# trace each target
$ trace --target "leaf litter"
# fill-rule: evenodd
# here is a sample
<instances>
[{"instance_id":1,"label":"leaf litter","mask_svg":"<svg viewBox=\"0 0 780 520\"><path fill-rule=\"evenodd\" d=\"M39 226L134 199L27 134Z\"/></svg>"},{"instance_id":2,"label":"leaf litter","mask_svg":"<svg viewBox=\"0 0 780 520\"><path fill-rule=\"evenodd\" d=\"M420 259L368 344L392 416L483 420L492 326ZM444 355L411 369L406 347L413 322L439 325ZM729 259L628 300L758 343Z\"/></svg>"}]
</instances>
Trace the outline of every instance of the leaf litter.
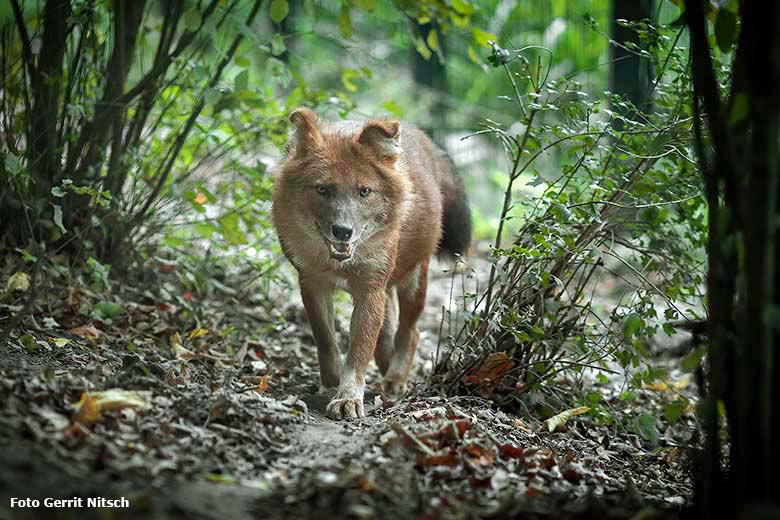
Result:
<instances>
[{"instance_id":1,"label":"leaf litter","mask_svg":"<svg viewBox=\"0 0 780 520\"><path fill-rule=\"evenodd\" d=\"M692 488L688 472L690 448L699 442L691 419L648 440L633 431L599 424L583 406L552 414L548 420L505 413L491 398L491 391L514 365L505 354L494 354L464 377L464 384L478 389L475 396L445 397L434 395L426 383L440 324L434 310L450 296L450 277L433 276L415 376L416 390L398 402L384 401L377 392L378 373L371 369L366 419L350 423L332 422L323 416L329 395L319 394L316 355L299 301L280 291L269 302L247 296L242 300L216 292L206 298L175 286L176 269L158 269L168 296L158 296L127 284L107 294L52 278L47 293L59 296L33 309L33 317L12 333L0 356L0 460L0 500L7 505L9 496L128 496L132 505L121 518L302 518L306 517L397 518L498 518L520 515L525 518L628 518L647 507L668 518L690 502ZM666 386L643 389L636 405L663 407L656 397ZM348 330L348 314L339 312L336 329L343 341ZM99 518L97 511L74 511L72 518ZM14 301L0 309L1 325L13 308ZM687 385L668 382L667 386L682 394ZM10 295L21 300L24 292L14 289ZM634 404L622 412L637 415Z\"/></svg>"}]
</instances>

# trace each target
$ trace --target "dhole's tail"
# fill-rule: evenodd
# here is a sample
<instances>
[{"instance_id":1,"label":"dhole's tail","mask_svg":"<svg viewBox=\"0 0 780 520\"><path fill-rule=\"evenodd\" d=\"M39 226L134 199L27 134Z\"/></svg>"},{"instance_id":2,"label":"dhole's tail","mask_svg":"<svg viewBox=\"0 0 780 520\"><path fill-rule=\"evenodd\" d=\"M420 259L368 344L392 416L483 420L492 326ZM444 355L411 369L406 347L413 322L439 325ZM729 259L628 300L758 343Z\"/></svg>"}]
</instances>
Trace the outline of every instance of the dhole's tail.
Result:
<instances>
[{"instance_id":1,"label":"dhole's tail","mask_svg":"<svg viewBox=\"0 0 780 520\"><path fill-rule=\"evenodd\" d=\"M472 234L472 228L471 213L464 187L462 180L456 172L451 160L448 159L450 174L442 186L442 192L444 196L443 219L443 231L438 253L440 256L446 254L464 256L471 244Z\"/></svg>"}]
</instances>

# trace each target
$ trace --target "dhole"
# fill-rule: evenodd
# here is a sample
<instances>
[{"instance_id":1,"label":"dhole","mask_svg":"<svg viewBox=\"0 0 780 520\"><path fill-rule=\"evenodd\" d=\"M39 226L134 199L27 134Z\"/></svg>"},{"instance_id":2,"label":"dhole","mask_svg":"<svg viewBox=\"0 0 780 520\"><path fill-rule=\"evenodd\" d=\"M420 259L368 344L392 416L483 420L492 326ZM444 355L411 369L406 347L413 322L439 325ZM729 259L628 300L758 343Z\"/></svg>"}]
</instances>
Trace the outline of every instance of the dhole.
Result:
<instances>
[{"instance_id":1,"label":"dhole","mask_svg":"<svg viewBox=\"0 0 780 520\"><path fill-rule=\"evenodd\" d=\"M416 324L425 303L428 263L436 251L461 254L469 247L471 231L470 214L462 184L448 158L419 129L391 120L323 122L308 108L299 108L289 116L296 129L288 156L276 173L273 197L273 220L284 254L297 269L302 297L317 348L322 385L337 389L325 412L333 419L364 417L364 375L372 353L383 376L383 391L396 395L404 391L419 337ZM351 292L354 306L351 319L349 350L343 362L334 337L333 290L339 286Z\"/></svg>"}]
</instances>

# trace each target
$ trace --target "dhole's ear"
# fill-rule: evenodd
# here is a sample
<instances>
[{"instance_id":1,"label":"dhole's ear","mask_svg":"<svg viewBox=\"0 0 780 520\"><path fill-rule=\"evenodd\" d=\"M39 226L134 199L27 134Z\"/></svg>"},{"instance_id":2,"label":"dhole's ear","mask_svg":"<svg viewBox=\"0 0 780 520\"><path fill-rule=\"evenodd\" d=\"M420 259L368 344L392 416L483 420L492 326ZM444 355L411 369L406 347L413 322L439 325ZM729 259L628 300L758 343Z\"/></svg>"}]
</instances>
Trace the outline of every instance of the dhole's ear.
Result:
<instances>
[{"instance_id":1,"label":"dhole's ear","mask_svg":"<svg viewBox=\"0 0 780 520\"><path fill-rule=\"evenodd\" d=\"M400 137L400 122L393 120L388 121L370 121L364 126L359 135L357 141L361 144L368 147L384 162L394 164L399 157L401 152Z\"/></svg>"},{"instance_id":2,"label":"dhole's ear","mask_svg":"<svg viewBox=\"0 0 780 520\"><path fill-rule=\"evenodd\" d=\"M294 155L300 157L312 150L321 147L323 140L318 127L318 122L316 114L306 107L300 107L291 113L289 119L296 128L296 141L294 149Z\"/></svg>"}]
</instances>

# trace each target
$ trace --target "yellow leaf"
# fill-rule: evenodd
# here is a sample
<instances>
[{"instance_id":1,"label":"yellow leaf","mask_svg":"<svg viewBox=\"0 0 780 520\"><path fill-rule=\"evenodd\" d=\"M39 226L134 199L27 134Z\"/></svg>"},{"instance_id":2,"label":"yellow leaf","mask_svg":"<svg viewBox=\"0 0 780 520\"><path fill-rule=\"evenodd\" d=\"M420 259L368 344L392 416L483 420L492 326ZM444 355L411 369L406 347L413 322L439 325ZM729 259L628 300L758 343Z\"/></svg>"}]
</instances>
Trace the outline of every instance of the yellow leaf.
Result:
<instances>
[{"instance_id":1,"label":"yellow leaf","mask_svg":"<svg viewBox=\"0 0 780 520\"><path fill-rule=\"evenodd\" d=\"M77 409L74 420L83 424L89 424L97 421L100 416L100 410L96 398L89 394L84 392L81 397L80 401L75 405Z\"/></svg>"},{"instance_id":2,"label":"yellow leaf","mask_svg":"<svg viewBox=\"0 0 780 520\"><path fill-rule=\"evenodd\" d=\"M679 392L687 387L690 383L690 378L686 376L675 382L667 381L657 381L653 383L644 385L643 388L649 390L661 392L671 392L669 391Z\"/></svg>"},{"instance_id":3,"label":"yellow leaf","mask_svg":"<svg viewBox=\"0 0 780 520\"><path fill-rule=\"evenodd\" d=\"M196 328L190 332L187 338L189 340L206 335L209 332L208 329L200 328Z\"/></svg>"},{"instance_id":4,"label":"yellow leaf","mask_svg":"<svg viewBox=\"0 0 780 520\"><path fill-rule=\"evenodd\" d=\"M69 341L71 341L66 338L56 337L50 337L49 340L53 344L58 347L62 347L66 346L69 342Z\"/></svg>"},{"instance_id":5,"label":"yellow leaf","mask_svg":"<svg viewBox=\"0 0 780 520\"><path fill-rule=\"evenodd\" d=\"M121 409L130 407L143 409L151 407L152 391L131 391L119 389L109 389L109 390L97 392L83 392L80 401L74 405L76 409L75 421L85 424L89 424L95 422L99 419L102 412Z\"/></svg>"},{"instance_id":6,"label":"yellow leaf","mask_svg":"<svg viewBox=\"0 0 780 520\"><path fill-rule=\"evenodd\" d=\"M258 382L257 387L256 385L255 390L258 394L262 394L267 390L268 386L268 383L269 375L267 374L262 376Z\"/></svg>"},{"instance_id":7,"label":"yellow leaf","mask_svg":"<svg viewBox=\"0 0 780 520\"><path fill-rule=\"evenodd\" d=\"M176 358L180 360L188 360L194 358L195 354L182 346L182 341L178 331L170 337L170 344L173 352Z\"/></svg>"},{"instance_id":8,"label":"yellow leaf","mask_svg":"<svg viewBox=\"0 0 780 520\"><path fill-rule=\"evenodd\" d=\"M12 274L7 281L5 289L6 292L19 291L25 291L29 290L30 284L30 276L23 272L17 272Z\"/></svg>"},{"instance_id":9,"label":"yellow leaf","mask_svg":"<svg viewBox=\"0 0 780 520\"><path fill-rule=\"evenodd\" d=\"M415 47L418 52L426 61L430 59L432 55L431 51L428 48L426 44L420 37L415 40Z\"/></svg>"},{"instance_id":10,"label":"yellow leaf","mask_svg":"<svg viewBox=\"0 0 780 520\"><path fill-rule=\"evenodd\" d=\"M569 418L586 413L592 408L589 407L579 407L564 411L546 420L545 423L547 426L550 433L558 429L562 429Z\"/></svg>"},{"instance_id":11,"label":"yellow leaf","mask_svg":"<svg viewBox=\"0 0 780 520\"><path fill-rule=\"evenodd\" d=\"M199 205L201 205L208 201L208 198L201 192L199 192L194 199L194 202Z\"/></svg>"},{"instance_id":12,"label":"yellow leaf","mask_svg":"<svg viewBox=\"0 0 780 520\"><path fill-rule=\"evenodd\" d=\"M430 30L427 36L426 41L429 48L433 51L437 51L438 47L438 36L436 30Z\"/></svg>"}]
</instances>

